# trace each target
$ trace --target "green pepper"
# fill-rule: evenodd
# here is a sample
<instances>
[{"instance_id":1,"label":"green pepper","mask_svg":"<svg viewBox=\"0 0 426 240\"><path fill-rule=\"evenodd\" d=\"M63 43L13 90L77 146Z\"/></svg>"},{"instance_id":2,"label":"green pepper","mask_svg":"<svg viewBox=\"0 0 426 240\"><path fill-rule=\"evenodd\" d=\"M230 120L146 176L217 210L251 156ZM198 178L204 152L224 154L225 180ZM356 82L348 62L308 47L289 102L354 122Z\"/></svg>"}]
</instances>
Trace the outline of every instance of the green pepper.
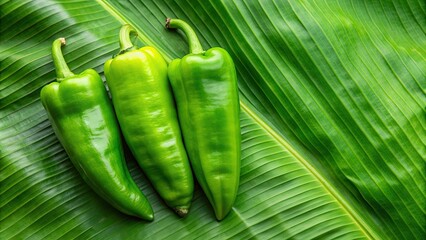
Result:
<instances>
[{"instance_id":1,"label":"green pepper","mask_svg":"<svg viewBox=\"0 0 426 240\"><path fill-rule=\"evenodd\" d=\"M224 48L214 47L204 52L194 31L188 24L181 20L167 18L166 28L176 28L183 31L189 42L190 53L181 59L175 59L170 63L168 72L176 102L180 124L189 158L196 177L207 197L213 207L217 220L222 220L232 208L238 190L240 170L241 135L240 131L238 89L235 66L231 57Z\"/></svg>"},{"instance_id":2,"label":"green pepper","mask_svg":"<svg viewBox=\"0 0 426 240\"><path fill-rule=\"evenodd\" d=\"M172 208L181 218L187 214L192 201L194 185L191 169L183 143L173 99L167 76L167 64L159 52L155 48L147 46L136 50L130 40L130 34L137 32L129 25L124 25L120 31L120 51L118 55L106 62L104 70L108 86L110 90L115 111L125 139L131 151L142 169L156 190L168 206Z\"/></svg>"},{"instance_id":3,"label":"green pepper","mask_svg":"<svg viewBox=\"0 0 426 240\"><path fill-rule=\"evenodd\" d=\"M73 74L68 67L62 54L61 46L65 44L65 39L61 38L54 41L52 47L52 53L57 75L57 82L53 82L43 87L41 91L41 100L56 135L76 168L83 178L94 191L117 209L126 214L139 217L146 220L153 220L153 212L149 203L132 178L126 167L119 128L112 106L104 85L98 73L92 69L88 69L77 75Z\"/></svg>"}]
</instances>

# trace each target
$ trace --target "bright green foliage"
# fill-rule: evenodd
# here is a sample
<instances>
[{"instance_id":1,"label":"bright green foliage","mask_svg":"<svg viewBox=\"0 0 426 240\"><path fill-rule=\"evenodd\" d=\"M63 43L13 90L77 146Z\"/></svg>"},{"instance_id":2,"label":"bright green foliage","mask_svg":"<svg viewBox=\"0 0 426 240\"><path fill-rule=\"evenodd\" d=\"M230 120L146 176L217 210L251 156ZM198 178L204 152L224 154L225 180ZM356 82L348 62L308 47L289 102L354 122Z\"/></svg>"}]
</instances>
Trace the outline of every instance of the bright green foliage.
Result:
<instances>
[{"instance_id":1,"label":"bright green foliage","mask_svg":"<svg viewBox=\"0 0 426 240\"><path fill-rule=\"evenodd\" d=\"M0 1L0 185L0 236L7 239L31 237L36 239L57 238L137 238L170 239L198 237L220 239L228 238L245 239L291 238L296 239L353 239L362 238L385 239L424 239L426 232L426 171L425 167L426 147L425 91L426 87L426 2L419 0L373 1L369 0L255 1L248 0L104 1ZM157 47L167 60L184 57L188 48L180 34L168 32L164 27L165 17L181 18L194 27L205 49L220 46L228 51L236 64L240 94L242 143L241 178L237 199L229 215L220 223L215 220L213 211L200 189L196 189L193 203L187 218L181 219L168 209L144 178L128 151L127 159L133 176L153 206L156 218L153 223L144 223L119 213L94 194L77 173L54 134L39 98L41 87L55 80L54 68L50 55L50 42L59 37L66 37L69 44L63 51L71 70L77 73L92 67L102 75L104 62L118 51L117 35L121 24L129 23L137 28L141 43Z\"/></svg>"}]
</instances>

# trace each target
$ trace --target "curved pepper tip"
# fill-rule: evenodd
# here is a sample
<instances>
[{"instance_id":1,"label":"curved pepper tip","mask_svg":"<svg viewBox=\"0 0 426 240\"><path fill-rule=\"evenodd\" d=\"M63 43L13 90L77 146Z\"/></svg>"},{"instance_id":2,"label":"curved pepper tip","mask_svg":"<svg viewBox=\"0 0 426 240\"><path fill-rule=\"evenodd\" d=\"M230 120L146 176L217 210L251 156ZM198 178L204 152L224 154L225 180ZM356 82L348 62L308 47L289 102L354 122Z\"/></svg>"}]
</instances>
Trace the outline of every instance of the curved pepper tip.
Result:
<instances>
[{"instance_id":1,"label":"curved pepper tip","mask_svg":"<svg viewBox=\"0 0 426 240\"><path fill-rule=\"evenodd\" d=\"M154 214L152 213L144 213L137 216L141 218L144 220L151 222L154 220Z\"/></svg>"},{"instance_id":2,"label":"curved pepper tip","mask_svg":"<svg viewBox=\"0 0 426 240\"><path fill-rule=\"evenodd\" d=\"M137 208L133 208L130 212L127 212L127 214L132 215L147 221L152 222L154 219L154 213L150 204L148 203L150 202L144 202L149 205L148 206L142 204L142 206L138 206ZM148 200L144 200L142 201L146 201Z\"/></svg>"},{"instance_id":3,"label":"curved pepper tip","mask_svg":"<svg viewBox=\"0 0 426 240\"><path fill-rule=\"evenodd\" d=\"M154 220L154 216L155 215L151 214L147 216L146 219L148 221L153 221Z\"/></svg>"},{"instance_id":4,"label":"curved pepper tip","mask_svg":"<svg viewBox=\"0 0 426 240\"><path fill-rule=\"evenodd\" d=\"M186 216L188 214L189 210L189 208L185 206L180 206L182 207L176 207L172 209L180 216L178 217L182 217L182 218Z\"/></svg>"},{"instance_id":5,"label":"curved pepper tip","mask_svg":"<svg viewBox=\"0 0 426 240\"><path fill-rule=\"evenodd\" d=\"M218 221L222 221L231 211L233 207L232 206L231 204L230 208L226 209L214 209L215 214L216 218Z\"/></svg>"}]
</instances>

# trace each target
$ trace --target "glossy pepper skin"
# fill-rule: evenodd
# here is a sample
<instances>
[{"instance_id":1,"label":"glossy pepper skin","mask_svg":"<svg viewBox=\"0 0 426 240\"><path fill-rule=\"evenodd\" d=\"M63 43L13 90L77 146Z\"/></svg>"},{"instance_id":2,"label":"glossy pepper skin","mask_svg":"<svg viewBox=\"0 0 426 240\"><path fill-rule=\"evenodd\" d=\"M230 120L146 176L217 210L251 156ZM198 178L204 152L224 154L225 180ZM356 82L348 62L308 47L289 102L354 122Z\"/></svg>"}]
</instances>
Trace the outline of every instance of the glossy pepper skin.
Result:
<instances>
[{"instance_id":1,"label":"glossy pepper skin","mask_svg":"<svg viewBox=\"0 0 426 240\"><path fill-rule=\"evenodd\" d=\"M147 220L153 220L153 212L150 204L131 177L126 167L118 124L116 120L112 106L104 85L99 75L92 69L85 70L81 74L75 75L70 71L62 55L61 45L65 45L65 39L61 38L53 41L52 53L57 75L57 81L49 84L41 89L41 101L48 114L49 119L57 136L72 162L83 178L94 191L121 212Z\"/></svg>"},{"instance_id":2,"label":"glossy pepper skin","mask_svg":"<svg viewBox=\"0 0 426 240\"><path fill-rule=\"evenodd\" d=\"M236 73L235 67L232 59L225 49L215 47L204 52L195 33L187 23L177 19L167 19L166 27L180 29L185 33L189 42L190 53L182 58L173 60L169 66L168 74L176 101L180 123L186 147L193 170L198 181L213 207L217 220L222 220L232 208L239 187L241 141L238 92Z\"/></svg>"},{"instance_id":3,"label":"glossy pepper skin","mask_svg":"<svg viewBox=\"0 0 426 240\"><path fill-rule=\"evenodd\" d=\"M155 189L166 203L170 207L181 217L187 214L192 200L194 187L192 173L182 139L174 103L167 76L167 63L157 50L149 46L136 49L130 41L130 33L137 33L130 25L124 25L120 31L120 42L121 50L119 54L106 62L104 70L106 78L112 97L114 107L125 139L137 161Z\"/></svg>"}]
</instances>

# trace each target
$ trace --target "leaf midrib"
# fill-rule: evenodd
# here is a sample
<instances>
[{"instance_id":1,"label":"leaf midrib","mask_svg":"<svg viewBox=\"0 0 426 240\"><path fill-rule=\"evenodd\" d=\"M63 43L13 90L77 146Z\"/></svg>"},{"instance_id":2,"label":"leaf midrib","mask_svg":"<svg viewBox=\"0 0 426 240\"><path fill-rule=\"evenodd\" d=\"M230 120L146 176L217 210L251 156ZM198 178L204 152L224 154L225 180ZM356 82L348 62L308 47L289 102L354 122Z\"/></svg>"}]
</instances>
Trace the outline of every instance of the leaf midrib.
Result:
<instances>
[{"instance_id":1,"label":"leaf midrib","mask_svg":"<svg viewBox=\"0 0 426 240\"><path fill-rule=\"evenodd\" d=\"M260 117L260 116L241 100L240 101L240 108L249 116L279 144L290 152L306 169L323 187L325 191L329 193L335 201L341 208L364 234L369 239L380 239L375 232L367 224L363 224L362 218L355 211L321 175L318 171L291 146L291 144L286 141L264 121ZM110 4L104 0L96 0L101 6L122 24L129 24L130 22L126 17L119 12ZM167 63L170 63L172 60L171 56L160 47L135 26L139 39L143 42L149 45L154 46L161 52Z\"/></svg>"}]
</instances>

